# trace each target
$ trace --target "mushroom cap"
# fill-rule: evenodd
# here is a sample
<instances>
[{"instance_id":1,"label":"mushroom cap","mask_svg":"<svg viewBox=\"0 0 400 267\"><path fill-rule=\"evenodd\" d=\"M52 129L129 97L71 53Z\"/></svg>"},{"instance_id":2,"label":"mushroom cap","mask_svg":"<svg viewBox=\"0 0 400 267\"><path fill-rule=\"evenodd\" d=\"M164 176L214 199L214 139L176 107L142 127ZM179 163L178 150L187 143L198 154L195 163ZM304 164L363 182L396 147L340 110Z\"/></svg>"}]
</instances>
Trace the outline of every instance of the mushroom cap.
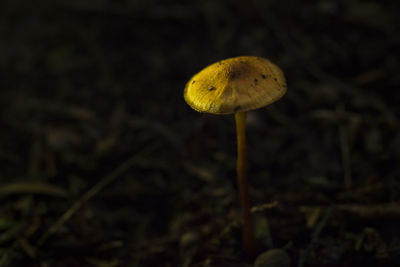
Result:
<instances>
[{"instance_id":1,"label":"mushroom cap","mask_svg":"<svg viewBox=\"0 0 400 267\"><path fill-rule=\"evenodd\" d=\"M185 86L184 94L184 98L188 105L197 111L206 113L219 114L229 114L256 109L266 106L280 99L286 92L286 84L284 75L280 68L265 58L252 56L241 56L220 61L208 66L198 73L193 76Z\"/></svg>"}]
</instances>

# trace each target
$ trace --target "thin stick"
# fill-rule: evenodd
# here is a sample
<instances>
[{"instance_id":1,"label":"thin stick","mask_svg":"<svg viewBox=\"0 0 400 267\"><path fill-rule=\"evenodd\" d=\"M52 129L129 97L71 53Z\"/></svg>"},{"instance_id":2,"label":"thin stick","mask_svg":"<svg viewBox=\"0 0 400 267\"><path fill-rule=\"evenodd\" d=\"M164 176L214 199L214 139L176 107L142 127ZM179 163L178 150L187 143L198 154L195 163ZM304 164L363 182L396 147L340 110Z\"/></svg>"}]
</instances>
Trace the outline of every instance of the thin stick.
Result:
<instances>
[{"instance_id":1,"label":"thin stick","mask_svg":"<svg viewBox=\"0 0 400 267\"><path fill-rule=\"evenodd\" d=\"M100 191L111 183L132 167L138 162L137 157L133 157L124 162L113 171L102 179L85 193L81 197L77 202L76 202L67 210L59 218L41 237L38 242L37 246L42 246L47 240L50 236L59 230L61 226L71 218L80 208Z\"/></svg>"},{"instance_id":2,"label":"thin stick","mask_svg":"<svg viewBox=\"0 0 400 267\"><path fill-rule=\"evenodd\" d=\"M235 115L236 126L237 136L237 148L238 152L237 163L237 183L238 187L241 210L242 215L244 224L243 233L243 242L244 248L246 252L249 256L255 256L257 252L257 245L254 237L254 233L251 220L250 206L248 194L247 171L246 141L245 133L246 117L246 112L236 112Z\"/></svg>"}]
</instances>

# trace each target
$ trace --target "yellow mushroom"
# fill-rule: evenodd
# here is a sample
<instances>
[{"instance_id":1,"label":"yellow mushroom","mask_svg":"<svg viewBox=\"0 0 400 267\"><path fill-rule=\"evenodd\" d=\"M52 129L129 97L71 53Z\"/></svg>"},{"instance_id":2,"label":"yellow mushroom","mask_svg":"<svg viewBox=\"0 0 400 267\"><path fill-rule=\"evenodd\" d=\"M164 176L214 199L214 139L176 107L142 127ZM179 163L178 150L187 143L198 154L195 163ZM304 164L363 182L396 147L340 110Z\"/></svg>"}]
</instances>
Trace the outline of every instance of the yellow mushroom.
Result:
<instances>
[{"instance_id":1,"label":"yellow mushroom","mask_svg":"<svg viewBox=\"0 0 400 267\"><path fill-rule=\"evenodd\" d=\"M244 223L243 236L243 243L245 251L250 255L255 255L257 250L257 245L254 236L251 220L250 207L248 195L247 176L246 142L245 135L246 112L250 110L257 109L268 105L280 99L286 93L286 83L283 73L280 68L265 58L252 56L242 56L231 58L214 63L193 76L186 85L184 91L184 99L193 109L199 112L215 114L235 114L237 137L238 154L237 163L237 173L239 197L241 205L241 210Z\"/></svg>"}]
</instances>

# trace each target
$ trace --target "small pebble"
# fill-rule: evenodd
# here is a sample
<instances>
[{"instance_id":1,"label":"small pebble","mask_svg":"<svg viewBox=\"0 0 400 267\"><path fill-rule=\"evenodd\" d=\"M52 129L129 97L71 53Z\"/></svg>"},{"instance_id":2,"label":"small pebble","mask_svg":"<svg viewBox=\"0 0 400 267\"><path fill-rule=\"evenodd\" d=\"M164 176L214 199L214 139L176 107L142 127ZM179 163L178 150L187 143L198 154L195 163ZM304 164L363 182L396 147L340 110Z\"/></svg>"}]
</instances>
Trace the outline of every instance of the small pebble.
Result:
<instances>
[{"instance_id":1,"label":"small pebble","mask_svg":"<svg viewBox=\"0 0 400 267\"><path fill-rule=\"evenodd\" d=\"M290 258L287 253L283 250L279 249L271 249L259 255L256 259L254 265L254 267L290 267Z\"/></svg>"}]
</instances>

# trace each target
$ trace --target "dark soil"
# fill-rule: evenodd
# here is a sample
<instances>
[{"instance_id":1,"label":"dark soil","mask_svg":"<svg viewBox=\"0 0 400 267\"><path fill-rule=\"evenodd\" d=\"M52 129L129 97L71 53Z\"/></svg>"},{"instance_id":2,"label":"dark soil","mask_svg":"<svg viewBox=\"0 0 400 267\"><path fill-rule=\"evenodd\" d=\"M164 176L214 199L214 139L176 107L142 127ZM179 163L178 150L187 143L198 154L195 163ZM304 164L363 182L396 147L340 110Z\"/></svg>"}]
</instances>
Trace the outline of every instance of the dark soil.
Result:
<instances>
[{"instance_id":1,"label":"dark soil","mask_svg":"<svg viewBox=\"0 0 400 267\"><path fill-rule=\"evenodd\" d=\"M288 83L288 93L274 105L248 113L249 186L256 231L263 252L277 247L287 252L293 266L400 266L400 107L400 34L400 1L325 0L315 1L272 0L228 1L87 0L83 1L51 0L44 1L2 0L0 7L0 267L36 266L41 267L91 266L100 267L135 266L252 266L254 260L244 254L241 243L241 221L236 186L236 142L233 116L206 115L195 112L183 101L183 88L192 75L211 63L234 56L251 55L266 57L283 69Z\"/></svg>"}]
</instances>

